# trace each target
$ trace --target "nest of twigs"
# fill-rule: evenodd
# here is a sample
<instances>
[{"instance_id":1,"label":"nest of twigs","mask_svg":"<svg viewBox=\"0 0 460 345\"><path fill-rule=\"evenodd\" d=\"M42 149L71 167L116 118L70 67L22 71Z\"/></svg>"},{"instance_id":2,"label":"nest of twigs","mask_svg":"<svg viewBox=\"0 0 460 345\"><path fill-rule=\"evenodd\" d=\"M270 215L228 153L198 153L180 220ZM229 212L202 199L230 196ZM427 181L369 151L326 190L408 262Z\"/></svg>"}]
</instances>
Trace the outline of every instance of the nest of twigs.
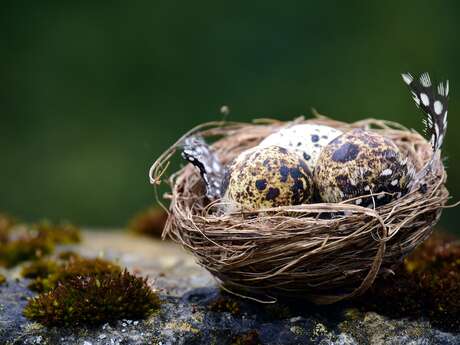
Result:
<instances>
[{"instance_id":1,"label":"nest of twigs","mask_svg":"<svg viewBox=\"0 0 460 345\"><path fill-rule=\"evenodd\" d=\"M196 168L189 164L168 178L172 193L165 195L170 201L169 216L163 235L172 238L195 256L199 264L207 269L222 283L224 288L239 295L263 301L274 301L280 295L306 298L318 304L328 304L359 295L370 287L378 274L391 273L393 267L425 240L430 234L449 198L449 193L445 186L447 176L440 158L434 160L430 170L414 183L409 193L385 205L372 209L345 203L324 203L306 204L251 211L243 210L227 214L215 213L216 205L207 201L203 182ZM212 145L222 162L227 163L241 152L256 145L267 136L289 123L270 120L259 120L253 123L207 123L196 128L185 135L198 134L204 137L218 138ZM372 129L392 139L414 164L419 174L433 156L432 146L419 134L396 123L369 119L349 124L320 116L311 120L297 119L296 123L312 123L328 125L345 131L354 128ZM155 162L150 172L151 183L158 184L174 152L179 149L184 136Z\"/></svg>"}]
</instances>

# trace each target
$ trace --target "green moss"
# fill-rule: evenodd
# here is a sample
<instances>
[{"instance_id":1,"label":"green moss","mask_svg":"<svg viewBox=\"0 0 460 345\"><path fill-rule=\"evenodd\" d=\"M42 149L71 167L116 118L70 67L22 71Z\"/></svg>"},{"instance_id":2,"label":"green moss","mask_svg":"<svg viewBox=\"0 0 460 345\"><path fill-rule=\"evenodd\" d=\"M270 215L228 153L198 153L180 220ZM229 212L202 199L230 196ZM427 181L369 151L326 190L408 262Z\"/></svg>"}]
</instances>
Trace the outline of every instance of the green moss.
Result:
<instances>
[{"instance_id":1,"label":"green moss","mask_svg":"<svg viewBox=\"0 0 460 345\"><path fill-rule=\"evenodd\" d=\"M410 256L404 262L395 272L394 276L381 277L377 279L372 288L356 301L361 310L373 310L392 317L412 317L417 318L423 315L429 318L432 324L442 329L449 330L460 330L460 270L460 243L452 238L440 235L434 235L423 244Z\"/></svg>"},{"instance_id":2,"label":"green moss","mask_svg":"<svg viewBox=\"0 0 460 345\"><path fill-rule=\"evenodd\" d=\"M50 290L52 287L50 286L49 277L56 273L59 268L59 264L55 261L48 259L41 259L30 263L22 268L21 275L26 278L33 279L28 286L31 290L39 292L46 291Z\"/></svg>"},{"instance_id":3,"label":"green moss","mask_svg":"<svg viewBox=\"0 0 460 345\"><path fill-rule=\"evenodd\" d=\"M6 283L7 280L5 276L1 274L0 275L0 285L4 285L2 284Z\"/></svg>"},{"instance_id":4,"label":"green moss","mask_svg":"<svg viewBox=\"0 0 460 345\"><path fill-rule=\"evenodd\" d=\"M33 280L30 286L32 290L43 292L29 301L23 313L26 317L48 326L66 326L82 324L93 324L109 322L117 319L128 318L133 319L145 317L159 307L160 301L158 295L151 290L145 279L136 277L116 264L100 258L92 259L86 259L79 256L71 255L67 261L55 261L43 259L29 264L23 268L22 275Z\"/></svg>"},{"instance_id":5,"label":"green moss","mask_svg":"<svg viewBox=\"0 0 460 345\"><path fill-rule=\"evenodd\" d=\"M145 235L153 237L161 237L168 216L166 212L161 208L157 207L150 207L134 216L128 225L128 229L138 234Z\"/></svg>"},{"instance_id":6,"label":"green moss","mask_svg":"<svg viewBox=\"0 0 460 345\"><path fill-rule=\"evenodd\" d=\"M51 291L40 295L30 300L24 310L24 315L29 318L47 326L73 326L83 324L94 325L125 318L130 319L137 319L145 317L155 310L159 308L160 302L158 295L151 290L145 279L137 277L125 271L100 275L80 275L69 278Z\"/></svg>"},{"instance_id":7,"label":"green moss","mask_svg":"<svg viewBox=\"0 0 460 345\"><path fill-rule=\"evenodd\" d=\"M35 279L28 285L31 290L39 292L46 292L56 288L59 283L64 284L73 279L80 276L101 277L107 275L116 274L122 271L121 267L109 261L99 258L91 259L87 259L79 257L72 257L67 261L58 263L58 262L50 260L39 260L24 267L22 272L24 277Z\"/></svg>"},{"instance_id":8,"label":"green moss","mask_svg":"<svg viewBox=\"0 0 460 345\"><path fill-rule=\"evenodd\" d=\"M451 238L443 237L436 237L429 240L422 251L417 251L414 255L405 262L406 271L408 266L414 263L418 263L418 268L412 272L419 285L425 292L425 299L424 304L430 306L427 313L433 324L440 327L444 327L453 330L460 330L460 242L454 242Z\"/></svg>"},{"instance_id":9,"label":"green moss","mask_svg":"<svg viewBox=\"0 0 460 345\"><path fill-rule=\"evenodd\" d=\"M32 235L26 235L22 237L12 241L5 243L0 246L0 266L4 266L9 268L14 266L21 262L31 260L35 260L53 252L54 248L54 243L47 238L31 236Z\"/></svg>"},{"instance_id":10,"label":"green moss","mask_svg":"<svg viewBox=\"0 0 460 345\"><path fill-rule=\"evenodd\" d=\"M30 282L27 287L31 290L36 292L40 292L49 291L50 289L49 281L45 278L39 277L37 277Z\"/></svg>"},{"instance_id":11,"label":"green moss","mask_svg":"<svg viewBox=\"0 0 460 345\"><path fill-rule=\"evenodd\" d=\"M65 261L69 261L73 259L73 260L78 259L82 258L81 257L79 254L73 251L64 251L58 254L58 259Z\"/></svg>"},{"instance_id":12,"label":"green moss","mask_svg":"<svg viewBox=\"0 0 460 345\"><path fill-rule=\"evenodd\" d=\"M21 275L26 278L32 278L32 279L40 277L41 278L45 278L57 271L59 265L55 261L47 259L41 259L34 262L28 263L30 264L24 266L21 271Z\"/></svg>"},{"instance_id":13,"label":"green moss","mask_svg":"<svg viewBox=\"0 0 460 345\"><path fill-rule=\"evenodd\" d=\"M13 233L3 237L0 248L0 266L4 266L10 268L24 261L36 260L53 252L56 244L66 244L79 242L81 238L80 232L78 228L70 224L64 223L56 225L49 222L44 222L35 225L21 233Z\"/></svg>"},{"instance_id":14,"label":"green moss","mask_svg":"<svg viewBox=\"0 0 460 345\"><path fill-rule=\"evenodd\" d=\"M58 270L48 278L50 283L50 287L52 288L56 286L59 281L62 285L71 280L75 277L82 276L98 277L109 276L120 273L122 270L120 266L107 260L99 258L92 259L78 258L70 261L60 266Z\"/></svg>"},{"instance_id":15,"label":"green moss","mask_svg":"<svg viewBox=\"0 0 460 345\"><path fill-rule=\"evenodd\" d=\"M33 226L34 229L38 232L38 236L46 238L56 244L66 244L79 243L81 240L81 233L79 228L74 225L70 223L53 223L48 221L44 221Z\"/></svg>"}]
</instances>

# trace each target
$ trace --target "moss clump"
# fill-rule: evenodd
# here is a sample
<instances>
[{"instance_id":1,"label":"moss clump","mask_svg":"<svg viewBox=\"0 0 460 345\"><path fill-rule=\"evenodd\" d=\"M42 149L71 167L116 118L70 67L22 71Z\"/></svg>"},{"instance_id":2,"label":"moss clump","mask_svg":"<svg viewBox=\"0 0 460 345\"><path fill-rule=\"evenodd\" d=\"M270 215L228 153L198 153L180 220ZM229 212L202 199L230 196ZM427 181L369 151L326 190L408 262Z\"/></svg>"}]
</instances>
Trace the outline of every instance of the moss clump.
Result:
<instances>
[{"instance_id":1,"label":"moss clump","mask_svg":"<svg viewBox=\"0 0 460 345\"><path fill-rule=\"evenodd\" d=\"M59 268L59 264L55 261L48 259L41 259L30 263L22 268L21 275L26 278L33 279L31 283L28 285L29 289L39 292L47 291L51 289L49 280L48 278L53 275L57 272Z\"/></svg>"},{"instance_id":2,"label":"moss clump","mask_svg":"<svg viewBox=\"0 0 460 345\"><path fill-rule=\"evenodd\" d=\"M34 260L38 259L53 252L54 248L54 243L46 238L33 236L28 234L16 239L0 245L0 266L4 266L8 268L12 267L23 261Z\"/></svg>"},{"instance_id":3,"label":"moss clump","mask_svg":"<svg viewBox=\"0 0 460 345\"><path fill-rule=\"evenodd\" d=\"M151 290L145 279L137 277L126 271L100 275L85 275L73 276L57 286L54 290L40 295L30 300L24 310L24 315L29 318L47 326L71 326L85 324L94 325L125 318L130 319L143 318L159 307L160 303L158 295Z\"/></svg>"},{"instance_id":4,"label":"moss clump","mask_svg":"<svg viewBox=\"0 0 460 345\"><path fill-rule=\"evenodd\" d=\"M53 223L48 221L44 221L33 226L33 227L37 232L39 237L44 237L56 244L66 244L79 243L81 240L81 233L79 228L72 224L63 222L61 223Z\"/></svg>"},{"instance_id":5,"label":"moss clump","mask_svg":"<svg viewBox=\"0 0 460 345\"><path fill-rule=\"evenodd\" d=\"M234 337L233 337L231 345L260 345L261 343L258 332L254 330L252 330L245 333L240 334Z\"/></svg>"},{"instance_id":6,"label":"moss clump","mask_svg":"<svg viewBox=\"0 0 460 345\"><path fill-rule=\"evenodd\" d=\"M4 266L10 268L24 261L35 260L39 259L46 255L51 254L54 250L56 244L66 244L79 242L81 238L80 232L77 227L70 224L64 223L56 225L49 222L43 222L28 229L22 233L18 233L8 234L3 240L0 250L0 266Z\"/></svg>"},{"instance_id":7,"label":"moss clump","mask_svg":"<svg viewBox=\"0 0 460 345\"><path fill-rule=\"evenodd\" d=\"M116 264L104 259L98 258L92 259L79 258L75 259L72 259L68 262L60 266L56 272L48 277L50 289L56 287L58 283L65 284L70 281L79 276L93 277L97 278L100 277L116 275L122 271L121 267Z\"/></svg>"},{"instance_id":8,"label":"moss clump","mask_svg":"<svg viewBox=\"0 0 460 345\"><path fill-rule=\"evenodd\" d=\"M64 251L58 254L58 259L65 261L68 261L77 259L81 259L81 256L77 253L73 251Z\"/></svg>"},{"instance_id":9,"label":"moss clump","mask_svg":"<svg viewBox=\"0 0 460 345\"><path fill-rule=\"evenodd\" d=\"M0 275L0 285L4 285L2 284L6 283L7 280L5 276L1 274Z\"/></svg>"},{"instance_id":10,"label":"moss clump","mask_svg":"<svg viewBox=\"0 0 460 345\"><path fill-rule=\"evenodd\" d=\"M460 243L452 238L444 235L433 235L410 256L404 262L395 272L394 276L381 277L377 279L372 288L357 300L360 310L374 310L392 317L412 317L417 318L423 315L429 318L432 324L444 330L460 330Z\"/></svg>"},{"instance_id":11,"label":"moss clump","mask_svg":"<svg viewBox=\"0 0 460 345\"><path fill-rule=\"evenodd\" d=\"M59 265L55 261L47 259L41 259L30 263L22 268L21 275L26 278L32 278L32 279L40 277L41 278L45 278L57 271Z\"/></svg>"},{"instance_id":12,"label":"moss clump","mask_svg":"<svg viewBox=\"0 0 460 345\"><path fill-rule=\"evenodd\" d=\"M99 258L91 259L87 259L79 257L72 257L68 260L60 263L50 260L41 260L34 262L23 268L22 275L28 278L34 279L29 286L31 290L39 292L47 292L52 290L60 284L65 284L77 277L83 276L96 277L96 278L119 273L122 271L121 267L109 261Z\"/></svg>"},{"instance_id":13,"label":"moss clump","mask_svg":"<svg viewBox=\"0 0 460 345\"><path fill-rule=\"evenodd\" d=\"M240 314L240 306L235 300L225 296L221 296L219 297L208 305L208 309L211 311L218 312L228 312L236 316Z\"/></svg>"},{"instance_id":14,"label":"moss clump","mask_svg":"<svg viewBox=\"0 0 460 345\"><path fill-rule=\"evenodd\" d=\"M151 207L135 215L128 225L128 229L138 234L145 235L153 237L161 237L162 232L168 217L167 213L161 208L157 207Z\"/></svg>"},{"instance_id":15,"label":"moss clump","mask_svg":"<svg viewBox=\"0 0 460 345\"><path fill-rule=\"evenodd\" d=\"M428 241L423 250L418 251L411 257L405 261L405 267L408 272L414 276L419 285L425 292L425 309L429 305L428 315L434 324L440 327L445 327L451 330L460 330L460 242L454 242L452 238L446 237L435 237Z\"/></svg>"}]
</instances>

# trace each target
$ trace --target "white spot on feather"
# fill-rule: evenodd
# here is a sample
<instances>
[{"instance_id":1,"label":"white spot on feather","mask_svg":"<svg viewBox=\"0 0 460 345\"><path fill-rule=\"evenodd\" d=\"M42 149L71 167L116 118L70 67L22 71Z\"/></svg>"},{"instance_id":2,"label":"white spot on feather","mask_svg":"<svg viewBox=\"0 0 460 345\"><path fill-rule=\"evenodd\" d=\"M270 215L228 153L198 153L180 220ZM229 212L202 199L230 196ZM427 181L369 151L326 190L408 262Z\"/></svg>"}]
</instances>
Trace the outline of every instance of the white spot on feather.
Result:
<instances>
[{"instance_id":1,"label":"white spot on feather","mask_svg":"<svg viewBox=\"0 0 460 345\"><path fill-rule=\"evenodd\" d=\"M428 97L425 93L421 93L420 96L421 102L422 102L424 106L429 106L430 102Z\"/></svg>"},{"instance_id":2,"label":"white spot on feather","mask_svg":"<svg viewBox=\"0 0 460 345\"><path fill-rule=\"evenodd\" d=\"M385 169L385 171L384 169L380 175L381 176L388 176L392 174L394 172L390 169Z\"/></svg>"},{"instance_id":3,"label":"white spot on feather","mask_svg":"<svg viewBox=\"0 0 460 345\"><path fill-rule=\"evenodd\" d=\"M218 162L214 161L212 162L214 171L219 172L220 172L221 168L220 164Z\"/></svg>"},{"instance_id":4,"label":"white spot on feather","mask_svg":"<svg viewBox=\"0 0 460 345\"><path fill-rule=\"evenodd\" d=\"M441 102L438 100L437 99L434 103L434 110L437 115L440 115L441 114L443 110L443 106Z\"/></svg>"}]
</instances>

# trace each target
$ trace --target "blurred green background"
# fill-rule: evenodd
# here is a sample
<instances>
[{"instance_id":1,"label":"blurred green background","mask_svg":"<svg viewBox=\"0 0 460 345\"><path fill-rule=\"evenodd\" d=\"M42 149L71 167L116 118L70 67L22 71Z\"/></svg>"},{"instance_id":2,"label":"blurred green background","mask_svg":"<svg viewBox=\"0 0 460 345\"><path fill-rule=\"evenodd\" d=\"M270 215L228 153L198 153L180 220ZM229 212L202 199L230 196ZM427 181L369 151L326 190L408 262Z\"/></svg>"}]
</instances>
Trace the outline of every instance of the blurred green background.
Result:
<instances>
[{"instance_id":1,"label":"blurred green background","mask_svg":"<svg viewBox=\"0 0 460 345\"><path fill-rule=\"evenodd\" d=\"M460 97L456 87L460 84L460 54L459 33L460 3L455 1L380 2L348 1L295 2L285 1L224 2L208 1L136 1L126 2L90 1L68 2L43 0L38 2L4 2L0 14L1 55L0 59L0 209L29 220L46 217L68 219L84 225L103 227L123 226L133 213L153 202L153 191L147 180L147 170L156 157L189 128L204 121L220 119L219 108L223 103L231 107L230 120L249 120L255 117L274 117L285 120L304 114L309 115L311 106L335 118L349 121L371 116L398 121L421 132L422 119L399 75L403 71L419 72L429 71L435 80L450 79L451 89L449 130L444 154L448 159L449 187L455 201L460 197L460 142L456 137L460 124L457 114ZM457 232L456 210L445 210L442 221L443 227Z\"/></svg>"}]
</instances>

